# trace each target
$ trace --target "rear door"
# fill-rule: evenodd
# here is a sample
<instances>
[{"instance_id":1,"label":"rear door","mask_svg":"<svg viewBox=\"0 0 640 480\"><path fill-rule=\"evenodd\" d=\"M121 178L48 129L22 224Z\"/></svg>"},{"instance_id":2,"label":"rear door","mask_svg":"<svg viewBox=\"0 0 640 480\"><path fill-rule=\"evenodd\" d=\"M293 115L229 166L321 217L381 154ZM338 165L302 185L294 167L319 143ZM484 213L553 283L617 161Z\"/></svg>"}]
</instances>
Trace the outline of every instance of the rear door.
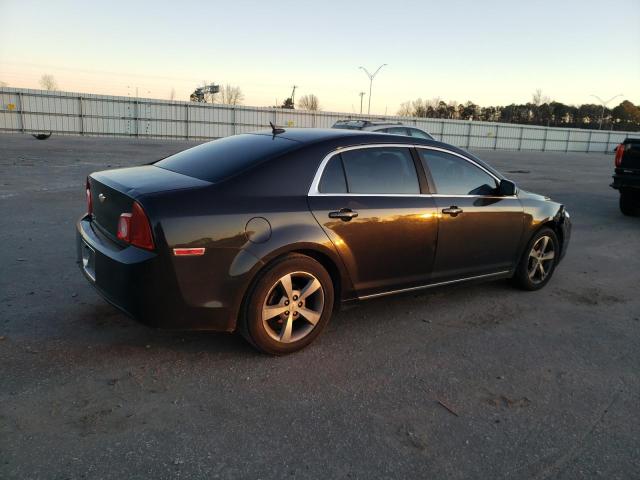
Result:
<instances>
[{"instance_id":1,"label":"rear door","mask_svg":"<svg viewBox=\"0 0 640 480\"><path fill-rule=\"evenodd\" d=\"M417 162L410 148L401 146L368 146L343 149L324 160L311 188L309 201L312 212L337 249L349 272L359 297L391 290L420 285L428 282L434 261L437 231L437 214L435 202L426 190L427 186L424 176L420 177L416 168Z\"/></svg>"},{"instance_id":2,"label":"rear door","mask_svg":"<svg viewBox=\"0 0 640 480\"><path fill-rule=\"evenodd\" d=\"M524 226L524 214L522 205L516 196L498 196L497 191L499 180L489 172L473 161L456 153L436 148L418 147L418 154L433 185L435 202L440 216L437 249L433 272L433 281L443 281L508 271L512 269L517 260L518 250Z\"/></svg>"}]
</instances>

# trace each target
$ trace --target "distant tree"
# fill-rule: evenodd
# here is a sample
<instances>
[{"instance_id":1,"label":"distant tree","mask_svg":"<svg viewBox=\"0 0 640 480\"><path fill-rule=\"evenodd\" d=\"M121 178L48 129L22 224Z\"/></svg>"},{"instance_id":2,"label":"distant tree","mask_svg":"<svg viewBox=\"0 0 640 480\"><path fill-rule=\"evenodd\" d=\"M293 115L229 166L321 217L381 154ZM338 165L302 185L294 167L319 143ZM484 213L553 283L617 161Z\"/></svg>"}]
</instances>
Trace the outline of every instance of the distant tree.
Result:
<instances>
[{"instance_id":1,"label":"distant tree","mask_svg":"<svg viewBox=\"0 0 640 480\"><path fill-rule=\"evenodd\" d=\"M612 117L615 123L619 124L621 129L637 130L640 126L640 107L635 106L632 102L625 100L612 110Z\"/></svg>"},{"instance_id":2,"label":"distant tree","mask_svg":"<svg viewBox=\"0 0 640 480\"><path fill-rule=\"evenodd\" d=\"M499 121L501 117L501 107L496 107L490 106L488 107L482 107L480 110L480 119L484 121Z\"/></svg>"},{"instance_id":3,"label":"distant tree","mask_svg":"<svg viewBox=\"0 0 640 480\"><path fill-rule=\"evenodd\" d=\"M44 90L54 91L58 90L58 86L54 76L50 74L43 74L41 77L39 82L41 86Z\"/></svg>"},{"instance_id":4,"label":"distant tree","mask_svg":"<svg viewBox=\"0 0 640 480\"><path fill-rule=\"evenodd\" d=\"M400 116L404 117L408 117L412 116L413 111L411 106L411 102L410 101L406 101L401 104L399 110L397 111L397 115Z\"/></svg>"},{"instance_id":5,"label":"distant tree","mask_svg":"<svg viewBox=\"0 0 640 480\"><path fill-rule=\"evenodd\" d=\"M220 101L222 104L233 105L241 105L244 99L244 95L239 86L232 86L228 84L221 87L220 92Z\"/></svg>"},{"instance_id":6,"label":"distant tree","mask_svg":"<svg viewBox=\"0 0 640 480\"><path fill-rule=\"evenodd\" d=\"M413 101L411 105L412 107L412 116L417 117L423 118L428 116L428 110L426 105L421 98L416 99L418 100Z\"/></svg>"},{"instance_id":7,"label":"distant tree","mask_svg":"<svg viewBox=\"0 0 640 480\"><path fill-rule=\"evenodd\" d=\"M300 109L312 111L316 111L320 110L319 100L317 96L313 94L309 94L301 97L298 104Z\"/></svg>"},{"instance_id":8,"label":"distant tree","mask_svg":"<svg viewBox=\"0 0 640 480\"><path fill-rule=\"evenodd\" d=\"M286 99L285 100L281 106L281 108L286 109L294 109L294 103L292 98L290 97Z\"/></svg>"},{"instance_id":9,"label":"distant tree","mask_svg":"<svg viewBox=\"0 0 640 480\"><path fill-rule=\"evenodd\" d=\"M438 97L425 102L420 98L402 103L397 115L437 118L492 121L509 123L592 129L599 127L601 116L603 129L614 129L632 131L640 131L640 108L631 102L626 100L613 109L603 109L602 105L588 104L574 106L551 100L539 89L532 95L532 101L525 104L512 104L504 106L493 106L481 107L469 101L464 104L458 104L453 101L446 103Z\"/></svg>"},{"instance_id":10,"label":"distant tree","mask_svg":"<svg viewBox=\"0 0 640 480\"><path fill-rule=\"evenodd\" d=\"M535 106L539 106L543 103L542 94L542 89L536 89L536 90L532 95L532 102Z\"/></svg>"},{"instance_id":11,"label":"distant tree","mask_svg":"<svg viewBox=\"0 0 640 480\"><path fill-rule=\"evenodd\" d=\"M6 87L8 86L7 82L1 81L0 82L0 87Z\"/></svg>"},{"instance_id":12,"label":"distant tree","mask_svg":"<svg viewBox=\"0 0 640 480\"><path fill-rule=\"evenodd\" d=\"M478 119L480 109L477 105L470 101L467 101L462 108L460 117L465 120L471 120Z\"/></svg>"},{"instance_id":13,"label":"distant tree","mask_svg":"<svg viewBox=\"0 0 640 480\"><path fill-rule=\"evenodd\" d=\"M538 123L542 125L550 126L551 121L553 117L552 107L551 107L550 103L546 102L538 106L537 110L537 115Z\"/></svg>"},{"instance_id":14,"label":"distant tree","mask_svg":"<svg viewBox=\"0 0 640 480\"><path fill-rule=\"evenodd\" d=\"M452 119L457 119L458 117L458 111L457 106L459 104L455 101L449 101L447 104L447 118Z\"/></svg>"}]
</instances>

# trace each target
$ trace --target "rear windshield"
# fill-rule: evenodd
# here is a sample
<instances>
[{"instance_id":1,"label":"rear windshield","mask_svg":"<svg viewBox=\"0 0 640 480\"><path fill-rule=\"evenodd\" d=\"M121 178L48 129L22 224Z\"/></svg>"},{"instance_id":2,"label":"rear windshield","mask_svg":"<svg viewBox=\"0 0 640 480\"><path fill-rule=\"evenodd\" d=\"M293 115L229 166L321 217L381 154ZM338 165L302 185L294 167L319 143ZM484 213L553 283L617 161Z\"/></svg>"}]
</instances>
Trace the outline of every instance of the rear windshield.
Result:
<instances>
[{"instance_id":1,"label":"rear windshield","mask_svg":"<svg viewBox=\"0 0 640 480\"><path fill-rule=\"evenodd\" d=\"M155 166L200 179L215 183L221 181L264 161L282 154L297 147L300 143L283 138L266 135L244 134L224 138L203 144L168 157L155 163Z\"/></svg>"}]
</instances>

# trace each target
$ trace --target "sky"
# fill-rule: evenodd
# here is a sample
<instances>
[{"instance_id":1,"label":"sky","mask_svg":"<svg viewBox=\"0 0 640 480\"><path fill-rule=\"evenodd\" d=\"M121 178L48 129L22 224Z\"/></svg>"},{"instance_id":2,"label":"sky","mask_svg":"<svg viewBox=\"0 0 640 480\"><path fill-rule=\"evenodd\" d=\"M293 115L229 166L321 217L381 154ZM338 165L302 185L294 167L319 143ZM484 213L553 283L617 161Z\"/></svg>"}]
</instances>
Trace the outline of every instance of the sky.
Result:
<instances>
[{"instance_id":1,"label":"sky","mask_svg":"<svg viewBox=\"0 0 640 480\"><path fill-rule=\"evenodd\" d=\"M533 91L541 88L544 95L567 104L595 103L592 93L606 99L618 94L640 105L640 0L531 0L527 2L510 0L334 1L192 1L170 2L141 0L98 2L63 0L50 1L0 0L0 81L14 87L39 88L41 74L53 74L61 90L118 95L147 97L168 99L174 88L176 100L184 100L204 81L241 87L246 105L269 106L282 103L297 84L296 96L316 94L324 111L360 112L360 91L366 92L364 111L368 102L369 80L359 66L372 70L386 63L373 82L371 113L395 114L402 102L419 98L461 102L472 101L483 106L530 102Z\"/></svg>"}]
</instances>

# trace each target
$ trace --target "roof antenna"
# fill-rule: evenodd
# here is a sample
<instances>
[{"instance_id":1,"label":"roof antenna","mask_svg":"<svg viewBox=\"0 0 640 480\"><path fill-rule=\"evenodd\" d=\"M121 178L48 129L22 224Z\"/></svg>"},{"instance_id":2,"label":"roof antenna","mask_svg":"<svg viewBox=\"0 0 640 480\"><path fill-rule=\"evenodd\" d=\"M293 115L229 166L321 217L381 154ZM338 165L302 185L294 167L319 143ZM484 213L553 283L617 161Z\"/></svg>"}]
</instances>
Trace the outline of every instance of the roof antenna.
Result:
<instances>
[{"instance_id":1,"label":"roof antenna","mask_svg":"<svg viewBox=\"0 0 640 480\"><path fill-rule=\"evenodd\" d=\"M275 125L270 121L269 123L272 129L272 134L274 135L282 133L286 132L284 128L278 127Z\"/></svg>"}]
</instances>

